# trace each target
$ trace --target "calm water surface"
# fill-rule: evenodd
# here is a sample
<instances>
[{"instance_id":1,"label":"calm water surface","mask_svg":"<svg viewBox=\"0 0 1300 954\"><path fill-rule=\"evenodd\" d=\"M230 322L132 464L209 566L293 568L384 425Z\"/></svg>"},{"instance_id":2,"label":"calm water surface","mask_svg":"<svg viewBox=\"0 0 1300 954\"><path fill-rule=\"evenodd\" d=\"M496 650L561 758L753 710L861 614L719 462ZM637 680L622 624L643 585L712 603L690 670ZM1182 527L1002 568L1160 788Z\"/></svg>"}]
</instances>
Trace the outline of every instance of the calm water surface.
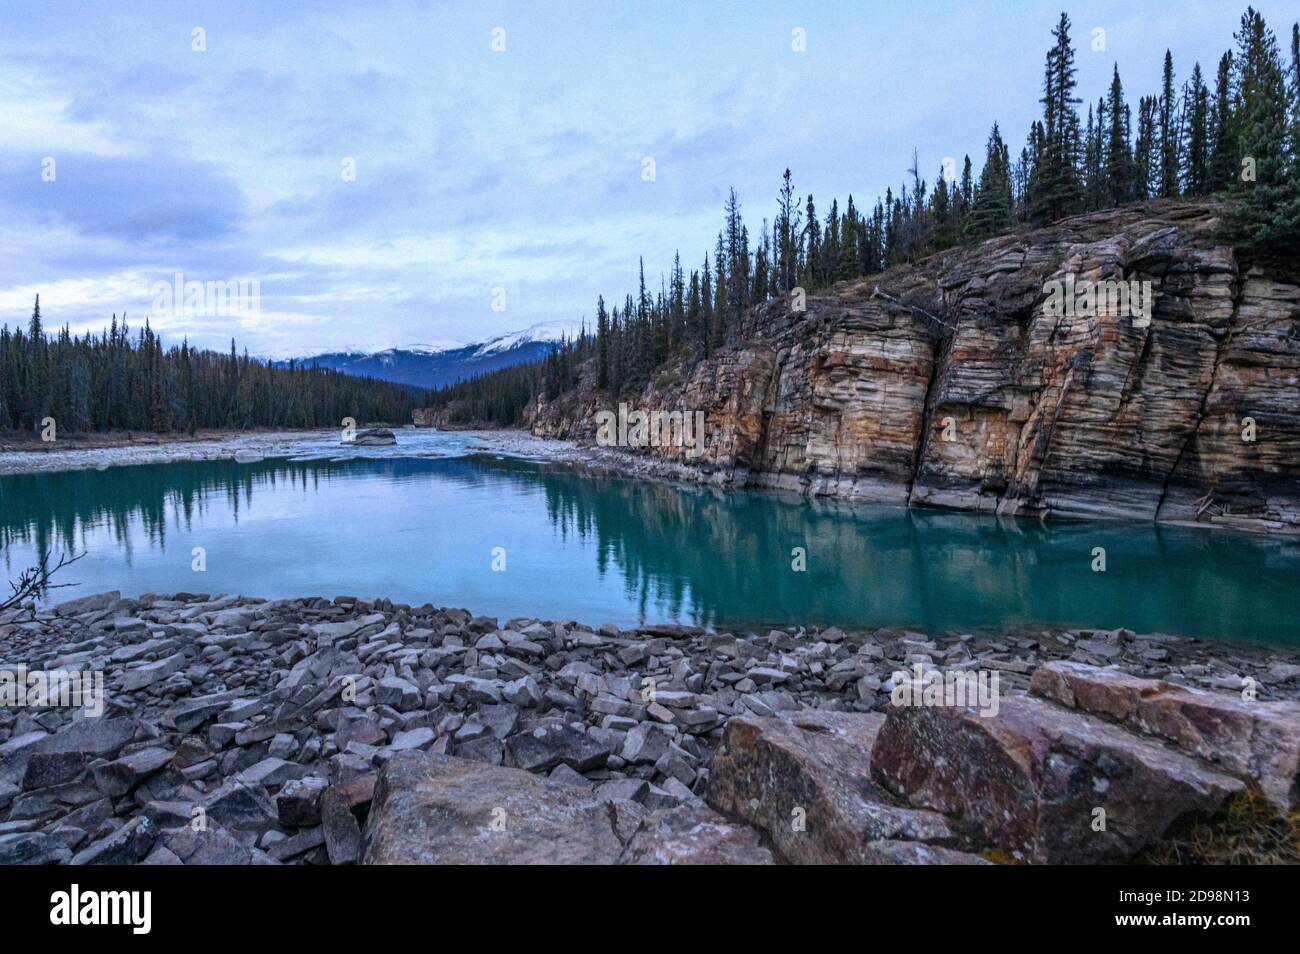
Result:
<instances>
[{"instance_id":1,"label":"calm water surface","mask_svg":"<svg viewBox=\"0 0 1300 954\"><path fill-rule=\"evenodd\" d=\"M228 592L269 597L353 595L466 607L478 613L618 623L676 621L727 629L768 623L908 626L926 630L1017 628L1034 624L1074 625L1182 633L1216 640L1300 644L1300 540L1144 525L1055 523L896 508L867 508L754 493L732 493L586 475L561 465L478 454L460 445L453 456L435 459L371 456L337 459L196 462L0 477L0 542L8 576L29 563L37 549L88 551L63 579L79 583L53 599L110 589L126 592ZM1107 572L1092 572L1092 550L1099 545L1107 550ZM193 547L206 548L207 572L191 571ZM791 550L806 548L807 572L793 572ZM505 548L505 571L493 571L493 548Z\"/></svg>"}]
</instances>

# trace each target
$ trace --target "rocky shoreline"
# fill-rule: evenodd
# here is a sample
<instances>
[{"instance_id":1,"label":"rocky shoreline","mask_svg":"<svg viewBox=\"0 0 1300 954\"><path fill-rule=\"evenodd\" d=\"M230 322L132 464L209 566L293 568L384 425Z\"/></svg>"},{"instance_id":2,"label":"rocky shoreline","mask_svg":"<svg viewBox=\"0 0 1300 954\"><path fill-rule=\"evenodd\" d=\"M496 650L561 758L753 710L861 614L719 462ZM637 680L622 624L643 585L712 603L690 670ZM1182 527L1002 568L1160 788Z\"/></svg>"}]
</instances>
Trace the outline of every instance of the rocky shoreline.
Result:
<instances>
[{"instance_id":1,"label":"rocky shoreline","mask_svg":"<svg viewBox=\"0 0 1300 954\"><path fill-rule=\"evenodd\" d=\"M340 597L273 601L189 594L127 598L111 593L0 615L0 671L103 672L104 709L98 718L60 707L0 707L0 863L455 863L459 862L736 863L805 862L863 863L1110 862L1132 859L1193 823L1210 824L1245 798L1294 818L1300 750L1300 650L1217 646L1156 634L1070 630L996 639L963 634L792 628L726 634L679 626L589 627L571 621L501 620L460 610ZM996 675L994 698L920 705L920 689L933 674ZM918 692L916 705L896 705L899 671Z\"/></svg>"},{"instance_id":2,"label":"rocky shoreline","mask_svg":"<svg viewBox=\"0 0 1300 954\"><path fill-rule=\"evenodd\" d=\"M595 361L581 366L576 386L550 399L540 395L523 413L534 435L595 443L602 411L625 403L632 411L705 418L703 441L662 440L644 434L639 452L679 477L732 487L765 487L808 495L1013 515L1181 523L1289 534L1300 533L1300 419L1293 399L1300 376L1300 285L1294 276L1246 260L1218 237L1219 207L1208 199L1148 202L1074 217L1047 228L1020 231L815 291L803 301L776 299L746 310L726 345L700 360L683 357L615 396L597 389ZM1114 276L1148 283L1155 297L1151 315L1140 321L1116 308L1052 309L1049 287Z\"/></svg>"}]
</instances>

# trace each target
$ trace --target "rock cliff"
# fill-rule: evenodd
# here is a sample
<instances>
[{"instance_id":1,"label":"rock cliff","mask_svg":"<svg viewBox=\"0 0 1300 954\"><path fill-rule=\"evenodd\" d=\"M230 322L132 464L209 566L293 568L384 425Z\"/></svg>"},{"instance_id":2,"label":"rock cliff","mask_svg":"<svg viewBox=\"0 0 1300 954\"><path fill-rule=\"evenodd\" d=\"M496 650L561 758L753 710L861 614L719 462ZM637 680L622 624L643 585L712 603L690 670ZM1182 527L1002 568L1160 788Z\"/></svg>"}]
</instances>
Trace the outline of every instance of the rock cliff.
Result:
<instances>
[{"instance_id":1,"label":"rock cliff","mask_svg":"<svg viewBox=\"0 0 1300 954\"><path fill-rule=\"evenodd\" d=\"M706 413L706 437L701 453L688 456L681 446L645 448L653 463L685 477L726 485L781 488L809 494L1028 515L1186 521L1300 532L1300 263L1252 264L1217 237L1218 205L1186 200L1141 204L1073 218L1051 227L1001 237L811 294L800 312L784 299L752 308L728 346L704 362L668 367L640 394L621 398L637 409ZM525 421L535 435L595 441L598 411L617 402L587 386L527 409ZM1153 297L1148 321L1117 306L1052 308L1051 283L1149 282Z\"/></svg>"}]
</instances>

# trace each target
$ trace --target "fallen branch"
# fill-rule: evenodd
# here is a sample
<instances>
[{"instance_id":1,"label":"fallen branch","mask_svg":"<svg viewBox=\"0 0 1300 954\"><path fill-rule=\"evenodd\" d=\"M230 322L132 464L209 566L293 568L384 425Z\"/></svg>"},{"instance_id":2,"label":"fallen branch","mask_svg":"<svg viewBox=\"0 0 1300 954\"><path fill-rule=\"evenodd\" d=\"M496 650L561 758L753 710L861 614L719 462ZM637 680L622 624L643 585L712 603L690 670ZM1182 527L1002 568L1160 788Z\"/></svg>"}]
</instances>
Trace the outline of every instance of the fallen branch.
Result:
<instances>
[{"instance_id":1,"label":"fallen branch","mask_svg":"<svg viewBox=\"0 0 1300 954\"><path fill-rule=\"evenodd\" d=\"M881 298L909 311L919 314L931 320L948 329L955 331L956 327L924 309L904 302L897 298L882 291L878 285L873 288L872 298Z\"/></svg>"},{"instance_id":2,"label":"fallen branch","mask_svg":"<svg viewBox=\"0 0 1300 954\"><path fill-rule=\"evenodd\" d=\"M85 552L71 556L65 551L53 567L49 566L50 554L47 550L40 558L37 564L22 571L17 580L10 582L11 595L0 604L0 613L24 602L29 599L43 597L48 590L72 586L77 584L71 583L52 583L51 579L58 572L76 562L85 556Z\"/></svg>"}]
</instances>

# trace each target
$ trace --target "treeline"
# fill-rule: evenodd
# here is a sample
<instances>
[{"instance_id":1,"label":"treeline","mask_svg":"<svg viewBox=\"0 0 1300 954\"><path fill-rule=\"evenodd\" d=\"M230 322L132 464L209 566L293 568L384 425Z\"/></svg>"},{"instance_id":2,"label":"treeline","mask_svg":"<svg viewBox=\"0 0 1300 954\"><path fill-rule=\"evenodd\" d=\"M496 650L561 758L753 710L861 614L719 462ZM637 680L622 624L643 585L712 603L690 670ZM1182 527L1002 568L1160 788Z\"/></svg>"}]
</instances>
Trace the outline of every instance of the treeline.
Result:
<instances>
[{"instance_id":1,"label":"treeline","mask_svg":"<svg viewBox=\"0 0 1300 954\"><path fill-rule=\"evenodd\" d=\"M159 432L194 431L200 428L337 427L349 415L358 421L409 422L413 408L425 404L424 395L403 386L294 363L282 369L237 353L232 339L229 355L190 347L186 341L166 349L147 323L133 338L124 318L120 327L114 314L110 328L99 335L72 336L66 327L52 337L44 332L38 295L28 330L0 327L0 428L40 432L44 418L52 417L60 433L121 429Z\"/></svg>"},{"instance_id":2,"label":"treeline","mask_svg":"<svg viewBox=\"0 0 1300 954\"><path fill-rule=\"evenodd\" d=\"M485 375L434 396L439 406L462 401L466 421L471 407L492 407L492 421L517 420L521 409L540 392L552 397L573 385L580 363L595 356L599 388L613 394L644 386L666 360L703 358L741 337L741 314L752 305L871 274L964 242L983 239L1026 225L1047 225L1068 216L1150 198L1222 194L1228 201L1227 236L1240 246L1300 254L1300 25L1292 25L1289 62L1285 64L1275 36L1255 9L1248 8L1234 37L1236 46L1217 62L1212 89L1198 62L1179 85L1171 52L1165 52L1161 88L1130 106L1116 64L1108 90L1080 116L1070 18L1062 13L1046 56L1041 99L1042 111L1014 159L997 123L992 126L978 178L967 155L960 171L940 169L932 188L921 175L914 155L908 181L863 211L851 195L821 215L812 195L797 194L788 168L778 188L776 213L752 237L733 188L726 203L723 227L698 268L683 269L680 252L656 292L647 289L643 261L637 291L609 309L602 296L596 303L595 334L566 343L540 365Z\"/></svg>"}]
</instances>

